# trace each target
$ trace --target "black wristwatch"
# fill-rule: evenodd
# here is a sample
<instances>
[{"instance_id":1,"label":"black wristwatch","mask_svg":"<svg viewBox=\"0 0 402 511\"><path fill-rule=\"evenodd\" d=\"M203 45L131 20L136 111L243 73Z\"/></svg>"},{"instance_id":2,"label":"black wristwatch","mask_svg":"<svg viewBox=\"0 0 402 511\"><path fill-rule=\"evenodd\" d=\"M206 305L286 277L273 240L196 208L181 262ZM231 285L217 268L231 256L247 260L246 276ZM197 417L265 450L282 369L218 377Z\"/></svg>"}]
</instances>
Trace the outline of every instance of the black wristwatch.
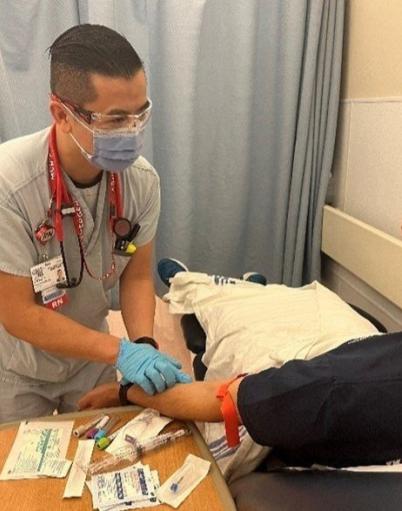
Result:
<instances>
[{"instance_id":1,"label":"black wristwatch","mask_svg":"<svg viewBox=\"0 0 402 511\"><path fill-rule=\"evenodd\" d=\"M119 397L120 405L122 406L126 406L130 404L130 403L127 398L127 394L129 389L133 384L134 383L130 382L126 384L120 384L119 391Z\"/></svg>"},{"instance_id":2,"label":"black wristwatch","mask_svg":"<svg viewBox=\"0 0 402 511\"><path fill-rule=\"evenodd\" d=\"M143 343L148 344L152 346L156 349L158 350L159 348L159 346L157 342L153 338L145 336L143 336L133 341L136 343Z\"/></svg>"}]
</instances>

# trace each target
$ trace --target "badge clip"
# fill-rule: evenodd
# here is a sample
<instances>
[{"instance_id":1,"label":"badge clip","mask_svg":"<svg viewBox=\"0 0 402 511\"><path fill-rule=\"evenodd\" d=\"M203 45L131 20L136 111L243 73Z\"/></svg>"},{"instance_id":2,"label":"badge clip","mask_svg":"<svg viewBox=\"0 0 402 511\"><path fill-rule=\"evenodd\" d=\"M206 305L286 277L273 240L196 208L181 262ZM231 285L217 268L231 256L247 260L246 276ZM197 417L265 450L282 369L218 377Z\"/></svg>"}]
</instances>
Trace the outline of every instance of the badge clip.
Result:
<instances>
[{"instance_id":1,"label":"badge clip","mask_svg":"<svg viewBox=\"0 0 402 511\"><path fill-rule=\"evenodd\" d=\"M44 245L53 238L55 234L55 231L54 227L50 224L48 220L46 220L40 223L35 231L35 237L40 244Z\"/></svg>"}]
</instances>

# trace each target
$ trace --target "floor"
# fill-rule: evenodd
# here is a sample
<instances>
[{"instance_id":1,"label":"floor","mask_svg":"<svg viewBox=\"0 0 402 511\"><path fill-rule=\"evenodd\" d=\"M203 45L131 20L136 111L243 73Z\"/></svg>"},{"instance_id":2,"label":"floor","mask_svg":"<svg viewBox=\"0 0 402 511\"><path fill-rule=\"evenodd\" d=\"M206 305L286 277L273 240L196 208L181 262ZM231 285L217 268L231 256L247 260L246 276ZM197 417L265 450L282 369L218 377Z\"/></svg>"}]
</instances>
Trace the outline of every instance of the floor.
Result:
<instances>
[{"instance_id":1,"label":"floor","mask_svg":"<svg viewBox=\"0 0 402 511\"><path fill-rule=\"evenodd\" d=\"M173 356L182 362L183 370L189 374L192 374L191 356L185 345L184 339L180 327L180 315L171 315L168 310L168 304L164 302L158 296L156 299L156 310L155 319L154 336L160 347L160 350ZM111 333L122 337L126 335L126 331L119 311L111 311L108 317L109 324Z\"/></svg>"}]
</instances>

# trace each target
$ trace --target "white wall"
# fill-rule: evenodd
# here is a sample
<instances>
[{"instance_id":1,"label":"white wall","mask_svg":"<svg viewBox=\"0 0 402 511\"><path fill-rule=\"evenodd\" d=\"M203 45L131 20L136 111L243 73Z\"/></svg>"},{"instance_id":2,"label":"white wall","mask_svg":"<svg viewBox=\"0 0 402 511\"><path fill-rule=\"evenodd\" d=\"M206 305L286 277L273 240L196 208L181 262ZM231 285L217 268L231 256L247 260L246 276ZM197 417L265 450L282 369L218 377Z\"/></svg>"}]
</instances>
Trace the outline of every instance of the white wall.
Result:
<instances>
[{"instance_id":1,"label":"white wall","mask_svg":"<svg viewBox=\"0 0 402 511\"><path fill-rule=\"evenodd\" d=\"M347 213L396 237L401 239L402 206L402 0L348 0L346 15L342 94L332 181L329 193L329 202ZM402 330L402 311L385 300L365 284L331 261L325 261L324 278L327 284L345 299L367 310L383 321L390 330Z\"/></svg>"}]
</instances>

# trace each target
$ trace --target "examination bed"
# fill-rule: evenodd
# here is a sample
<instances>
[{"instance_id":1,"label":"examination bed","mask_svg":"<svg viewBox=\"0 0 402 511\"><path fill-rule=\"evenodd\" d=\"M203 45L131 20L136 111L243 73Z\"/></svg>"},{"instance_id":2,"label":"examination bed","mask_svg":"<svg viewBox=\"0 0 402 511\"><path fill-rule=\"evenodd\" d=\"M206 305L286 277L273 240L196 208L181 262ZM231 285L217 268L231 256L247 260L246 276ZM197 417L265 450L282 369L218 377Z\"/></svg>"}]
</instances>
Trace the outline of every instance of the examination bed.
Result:
<instances>
[{"instance_id":1,"label":"examination bed","mask_svg":"<svg viewBox=\"0 0 402 511\"><path fill-rule=\"evenodd\" d=\"M290 472L283 469L285 463L276 457L274 451L269 453L254 471L237 479L230 483L230 488L239 511L266 511L281 510L314 511L347 509L356 510L399 510L402 499L402 473L326 472L309 471L299 472ZM402 242L327 206L325 210L324 219L322 249L325 254L368 284L398 307L402 308ZM205 349L206 335L194 313L182 316L181 324L187 346L195 355L193 360L194 372L197 379L203 379L207 369L201 359ZM386 332L384 324L360 307L351 304L355 311L366 318L381 332ZM378 271L378 259L381 258L383 271Z\"/></svg>"}]
</instances>

